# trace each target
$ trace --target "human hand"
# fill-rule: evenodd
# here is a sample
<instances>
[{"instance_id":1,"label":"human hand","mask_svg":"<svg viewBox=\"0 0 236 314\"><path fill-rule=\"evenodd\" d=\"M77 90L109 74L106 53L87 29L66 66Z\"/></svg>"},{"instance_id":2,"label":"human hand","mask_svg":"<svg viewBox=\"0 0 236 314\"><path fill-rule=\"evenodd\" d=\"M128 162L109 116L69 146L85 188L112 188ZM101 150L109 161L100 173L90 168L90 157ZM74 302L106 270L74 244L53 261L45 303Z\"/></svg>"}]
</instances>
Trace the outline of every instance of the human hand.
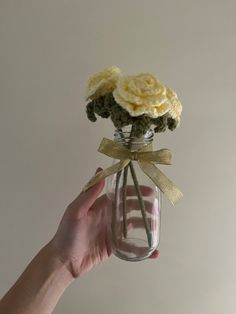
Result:
<instances>
[{"instance_id":1,"label":"human hand","mask_svg":"<svg viewBox=\"0 0 236 314\"><path fill-rule=\"evenodd\" d=\"M78 277L92 269L96 265L106 260L112 253L109 241L108 226L106 218L106 211L109 207L110 203L105 193L98 198L105 185L105 180L102 180L86 191L79 194L68 206L61 221L57 231L50 244L57 257L64 263L66 264L68 269L74 278ZM157 249L149 258L155 258L159 255ZM102 169L98 167L96 173Z\"/></svg>"}]
</instances>

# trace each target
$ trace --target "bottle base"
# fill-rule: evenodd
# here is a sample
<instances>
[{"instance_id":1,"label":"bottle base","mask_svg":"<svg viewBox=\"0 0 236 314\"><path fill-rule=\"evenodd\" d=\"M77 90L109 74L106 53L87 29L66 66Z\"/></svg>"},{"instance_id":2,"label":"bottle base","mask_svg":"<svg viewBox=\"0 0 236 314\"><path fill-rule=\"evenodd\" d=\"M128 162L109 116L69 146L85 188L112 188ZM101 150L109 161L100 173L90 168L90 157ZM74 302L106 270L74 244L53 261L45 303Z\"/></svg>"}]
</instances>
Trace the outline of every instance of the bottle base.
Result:
<instances>
[{"instance_id":1,"label":"bottle base","mask_svg":"<svg viewBox=\"0 0 236 314\"><path fill-rule=\"evenodd\" d=\"M119 242L119 246L112 246L112 251L115 256L123 260L127 261L136 262L144 260L151 256L151 255L156 248L157 247L153 247L149 248L148 245L147 241L140 239L135 238L135 239L130 238L128 239L122 239L122 242Z\"/></svg>"}]
</instances>

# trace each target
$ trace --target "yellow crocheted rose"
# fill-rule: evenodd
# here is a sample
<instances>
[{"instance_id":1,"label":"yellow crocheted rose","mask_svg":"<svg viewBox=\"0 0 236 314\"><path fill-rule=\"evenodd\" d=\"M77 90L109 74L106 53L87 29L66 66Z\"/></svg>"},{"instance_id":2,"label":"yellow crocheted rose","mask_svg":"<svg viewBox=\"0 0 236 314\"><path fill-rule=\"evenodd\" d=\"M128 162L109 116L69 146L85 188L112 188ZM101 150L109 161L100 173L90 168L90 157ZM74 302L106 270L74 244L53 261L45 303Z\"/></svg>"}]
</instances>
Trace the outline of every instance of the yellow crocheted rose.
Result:
<instances>
[{"instance_id":1,"label":"yellow crocheted rose","mask_svg":"<svg viewBox=\"0 0 236 314\"><path fill-rule=\"evenodd\" d=\"M128 111L131 116L137 116L145 114L153 118L156 118L165 114L170 109L171 105L168 99L166 94L166 90L165 86L160 83L155 76L148 73L143 73L133 76L122 76L118 79L117 83L117 87L113 90L113 95L117 103L121 106Z\"/></svg>"},{"instance_id":2,"label":"yellow crocheted rose","mask_svg":"<svg viewBox=\"0 0 236 314\"><path fill-rule=\"evenodd\" d=\"M116 83L121 74L121 72L119 68L115 66L111 66L98 73L95 74L88 80L86 90L86 100L90 99L92 100L107 93L111 92L115 89L116 85Z\"/></svg>"},{"instance_id":3,"label":"yellow crocheted rose","mask_svg":"<svg viewBox=\"0 0 236 314\"><path fill-rule=\"evenodd\" d=\"M171 107L169 111L168 112L173 119L179 119L182 112L182 106L178 98L176 93L172 90L169 88L167 88L167 96L171 104Z\"/></svg>"}]
</instances>

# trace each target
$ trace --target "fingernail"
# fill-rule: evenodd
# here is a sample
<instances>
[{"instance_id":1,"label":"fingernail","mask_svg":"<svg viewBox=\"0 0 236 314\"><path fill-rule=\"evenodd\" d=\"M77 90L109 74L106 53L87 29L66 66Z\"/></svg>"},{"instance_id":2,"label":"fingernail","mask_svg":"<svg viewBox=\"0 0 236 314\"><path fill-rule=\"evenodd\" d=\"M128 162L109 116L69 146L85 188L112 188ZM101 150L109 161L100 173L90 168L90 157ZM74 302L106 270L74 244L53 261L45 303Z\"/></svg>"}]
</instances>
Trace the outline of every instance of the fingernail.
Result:
<instances>
[{"instance_id":1,"label":"fingernail","mask_svg":"<svg viewBox=\"0 0 236 314\"><path fill-rule=\"evenodd\" d=\"M100 167L98 167L95 173L96 174L103 169Z\"/></svg>"}]
</instances>

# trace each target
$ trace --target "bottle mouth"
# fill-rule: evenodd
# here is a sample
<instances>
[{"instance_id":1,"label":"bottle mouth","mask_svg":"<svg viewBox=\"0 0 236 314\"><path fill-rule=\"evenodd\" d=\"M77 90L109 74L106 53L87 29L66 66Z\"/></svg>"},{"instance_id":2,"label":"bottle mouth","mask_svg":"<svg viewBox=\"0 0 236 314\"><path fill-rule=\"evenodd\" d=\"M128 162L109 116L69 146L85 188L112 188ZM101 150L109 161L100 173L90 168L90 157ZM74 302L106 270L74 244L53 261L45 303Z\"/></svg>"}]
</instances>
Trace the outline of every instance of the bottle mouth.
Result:
<instances>
[{"instance_id":1,"label":"bottle mouth","mask_svg":"<svg viewBox=\"0 0 236 314\"><path fill-rule=\"evenodd\" d=\"M114 135L115 141L123 144L127 144L134 143L137 145L147 144L152 142L154 137L154 133L152 129L150 128L143 136L139 137L131 136L131 126L130 128L116 129Z\"/></svg>"}]
</instances>

